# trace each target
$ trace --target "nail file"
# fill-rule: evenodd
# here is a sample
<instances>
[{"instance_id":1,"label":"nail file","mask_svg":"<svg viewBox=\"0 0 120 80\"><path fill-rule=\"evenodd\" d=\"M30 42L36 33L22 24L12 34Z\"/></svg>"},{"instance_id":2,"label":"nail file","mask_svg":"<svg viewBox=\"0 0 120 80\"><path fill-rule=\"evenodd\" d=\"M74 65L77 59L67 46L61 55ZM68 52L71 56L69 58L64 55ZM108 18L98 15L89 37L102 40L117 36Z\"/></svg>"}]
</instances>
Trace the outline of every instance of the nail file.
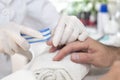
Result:
<instances>
[{"instance_id":1,"label":"nail file","mask_svg":"<svg viewBox=\"0 0 120 80\"><path fill-rule=\"evenodd\" d=\"M20 34L31 44L41 42L45 42L49 40L51 37L51 32L49 28L45 28L38 31L41 32L44 37L43 39L40 39L33 37L23 34Z\"/></svg>"}]
</instances>

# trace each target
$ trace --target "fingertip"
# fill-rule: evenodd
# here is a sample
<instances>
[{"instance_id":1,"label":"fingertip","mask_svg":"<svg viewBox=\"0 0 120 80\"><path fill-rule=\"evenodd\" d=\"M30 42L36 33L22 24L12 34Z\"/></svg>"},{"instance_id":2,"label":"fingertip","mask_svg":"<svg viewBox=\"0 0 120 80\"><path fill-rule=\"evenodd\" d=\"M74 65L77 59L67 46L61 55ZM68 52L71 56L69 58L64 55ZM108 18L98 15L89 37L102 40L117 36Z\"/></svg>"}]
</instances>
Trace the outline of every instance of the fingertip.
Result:
<instances>
[{"instance_id":1,"label":"fingertip","mask_svg":"<svg viewBox=\"0 0 120 80\"><path fill-rule=\"evenodd\" d=\"M53 58L53 61L59 61L63 59L63 58L56 56Z\"/></svg>"},{"instance_id":2,"label":"fingertip","mask_svg":"<svg viewBox=\"0 0 120 80\"><path fill-rule=\"evenodd\" d=\"M55 61L59 61L63 59L63 58L60 54L59 56L59 52L53 59Z\"/></svg>"},{"instance_id":3,"label":"fingertip","mask_svg":"<svg viewBox=\"0 0 120 80\"><path fill-rule=\"evenodd\" d=\"M73 53L71 56L71 60L74 62L79 63L80 59L80 57L77 53Z\"/></svg>"},{"instance_id":4,"label":"fingertip","mask_svg":"<svg viewBox=\"0 0 120 80\"><path fill-rule=\"evenodd\" d=\"M52 46L49 51L51 53L56 51L57 49L57 47Z\"/></svg>"},{"instance_id":5,"label":"fingertip","mask_svg":"<svg viewBox=\"0 0 120 80\"><path fill-rule=\"evenodd\" d=\"M53 60L54 61L60 61L58 58L54 57Z\"/></svg>"},{"instance_id":6,"label":"fingertip","mask_svg":"<svg viewBox=\"0 0 120 80\"><path fill-rule=\"evenodd\" d=\"M20 45L21 48L26 51L29 50L30 46L28 42L26 41L27 40L23 41Z\"/></svg>"},{"instance_id":7,"label":"fingertip","mask_svg":"<svg viewBox=\"0 0 120 80\"><path fill-rule=\"evenodd\" d=\"M57 41L53 41L53 45L56 47L57 47L59 43Z\"/></svg>"},{"instance_id":8,"label":"fingertip","mask_svg":"<svg viewBox=\"0 0 120 80\"><path fill-rule=\"evenodd\" d=\"M83 41L85 41L88 37L88 33L85 31L84 30L80 36L79 34L78 40Z\"/></svg>"},{"instance_id":9,"label":"fingertip","mask_svg":"<svg viewBox=\"0 0 120 80\"><path fill-rule=\"evenodd\" d=\"M52 46L53 45L52 40L50 40L46 42L48 44L46 45Z\"/></svg>"},{"instance_id":10,"label":"fingertip","mask_svg":"<svg viewBox=\"0 0 120 80\"><path fill-rule=\"evenodd\" d=\"M21 33L31 36L36 38L43 39L44 37L41 32L40 32L28 27L22 27L21 29Z\"/></svg>"}]
</instances>

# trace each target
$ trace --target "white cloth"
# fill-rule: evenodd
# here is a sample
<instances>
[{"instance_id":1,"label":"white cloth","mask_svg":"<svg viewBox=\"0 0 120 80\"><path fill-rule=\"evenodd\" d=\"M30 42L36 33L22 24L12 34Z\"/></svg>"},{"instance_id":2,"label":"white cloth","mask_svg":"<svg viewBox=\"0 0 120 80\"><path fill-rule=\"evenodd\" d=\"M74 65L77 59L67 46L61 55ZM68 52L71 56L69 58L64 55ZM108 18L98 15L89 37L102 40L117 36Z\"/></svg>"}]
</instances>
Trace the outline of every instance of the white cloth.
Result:
<instances>
[{"instance_id":1,"label":"white cloth","mask_svg":"<svg viewBox=\"0 0 120 80\"><path fill-rule=\"evenodd\" d=\"M30 27L34 29L39 29L43 27L55 27L55 25L56 25L59 18L59 15L53 5L47 0L0 0L0 27L1 29L2 25L9 23L11 21L15 22L19 24L23 24L22 25ZM5 57L0 55L1 56L0 58L2 57L0 66L0 74L2 74L2 77L0 76L1 79L3 76L4 75L5 76L11 72L11 66L10 61L6 61L11 59L8 56L9 59L6 59L7 58L6 57ZM3 66L7 66L8 67L3 67ZM7 71L8 69L8 73Z\"/></svg>"},{"instance_id":2,"label":"white cloth","mask_svg":"<svg viewBox=\"0 0 120 80\"><path fill-rule=\"evenodd\" d=\"M3 80L36 80L35 76L34 75L31 71L26 70L22 69L24 70L20 70L16 72L11 75L8 76L2 79Z\"/></svg>"},{"instance_id":3,"label":"white cloth","mask_svg":"<svg viewBox=\"0 0 120 80\"><path fill-rule=\"evenodd\" d=\"M30 70L33 71L37 79L38 80L79 80L83 79L88 72L89 71L89 67L88 65L78 64L75 63L70 60L70 55L64 58L63 60L58 62L59 61L54 61L52 60L53 58L57 53L57 52L54 53L50 53L48 52L49 48L45 43L41 43L41 44L38 45L38 44L33 45L31 49L33 54L35 54L34 56L35 58L33 62L32 63ZM38 57L35 57L36 56Z\"/></svg>"},{"instance_id":4,"label":"white cloth","mask_svg":"<svg viewBox=\"0 0 120 80\"><path fill-rule=\"evenodd\" d=\"M46 53L48 54L42 55L36 58L35 63L34 62L31 68L31 69L34 73L36 77L37 80L82 80L88 72L89 71L89 67L86 65L78 64L74 63L71 61L70 60L70 56L67 57L63 60L59 62L52 61L52 57L53 58L55 54L56 53L52 54Z\"/></svg>"},{"instance_id":5,"label":"white cloth","mask_svg":"<svg viewBox=\"0 0 120 80\"><path fill-rule=\"evenodd\" d=\"M30 72L28 70L27 73L29 72L30 74L30 75L25 74L26 72L26 70L21 72L22 71L19 71L10 75L11 76L6 77L3 79L1 80L21 80L21 78L23 75L23 74L29 77L33 76L31 74L32 72L36 78L36 80L82 80L88 72L89 70L89 66L87 65L80 64L74 63L70 60L70 56L65 57L62 61L56 62L58 61L53 61L52 59L56 54L57 52L49 54L48 51L49 47L44 43L39 43L41 44L33 44L31 50L33 54L33 58L31 62L27 65L28 66L24 68L31 71ZM26 78L22 78L22 80L28 80L28 78L24 77ZM30 80L34 80L32 77Z\"/></svg>"}]
</instances>

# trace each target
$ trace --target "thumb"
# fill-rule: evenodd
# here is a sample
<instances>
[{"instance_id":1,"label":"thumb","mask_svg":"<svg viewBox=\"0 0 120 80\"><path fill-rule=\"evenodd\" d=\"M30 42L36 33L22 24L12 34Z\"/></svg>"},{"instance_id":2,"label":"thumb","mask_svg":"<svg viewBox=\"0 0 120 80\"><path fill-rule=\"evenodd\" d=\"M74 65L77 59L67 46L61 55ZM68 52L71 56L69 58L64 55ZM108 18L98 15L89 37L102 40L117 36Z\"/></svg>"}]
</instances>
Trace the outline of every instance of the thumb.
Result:
<instances>
[{"instance_id":1,"label":"thumb","mask_svg":"<svg viewBox=\"0 0 120 80\"><path fill-rule=\"evenodd\" d=\"M12 39L14 40L16 44L24 50L26 51L29 50L30 46L28 42L21 36L17 34L11 34Z\"/></svg>"},{"instance_id":2,"label":"thumb","mask_svg":"<svg viewBox=\"0 0 120 80\"><path fill-rule=\"evenodd\" d=\"M93 60L92 55L93 54L83 53L73 53L71 56L71 60L76 63L91 64Z\"/></svg>"}]
</instances>

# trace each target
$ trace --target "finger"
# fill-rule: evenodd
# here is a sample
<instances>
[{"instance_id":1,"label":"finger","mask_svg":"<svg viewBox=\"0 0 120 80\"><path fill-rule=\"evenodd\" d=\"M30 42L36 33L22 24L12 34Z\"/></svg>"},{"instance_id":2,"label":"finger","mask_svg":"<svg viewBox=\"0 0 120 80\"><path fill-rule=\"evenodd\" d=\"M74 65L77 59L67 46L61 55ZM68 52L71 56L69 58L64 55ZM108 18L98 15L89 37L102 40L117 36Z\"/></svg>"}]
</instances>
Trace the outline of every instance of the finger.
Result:
<instances>
[{"instance_id":1,"label":"finger","mask_svg":"<svg viewBox=\"0 0 120 80\"><path fill-rule=\"evenodd\" d=\"M9 47L5 47L4 50L5 53L9 55L14 55L16 53Z\"/></svg>"},{"instance_id":2,"label":"finger","mask_svg":"<svg viewBox=\"0 0 120 80\"><path fill-rule=\"evenodd\" d=\"M79 27L80 27L78 23L77 25L76 21L74 24L76 28L74 28L74 30L67 43L75 41L78 37L80 33L80 31L81 31Z\"/></svg>"},{"instance_id":3,"label":"finger","mask_svg":"<svg viewBox=\"0 0 120 80\"><path fill-rule=\"evenodd\" d=\"M21 31L22 34L24 34L28 35L32 37L35 37L41 39L43 38L42 34L39 32L30 28L22 26Z\"/></svg>"},{"instance_id":4,"label":"finger","mask_svg":"<svg viewBox=\"0 0 120 80\"><path fill-rule=\"evenodd\" d=\"M3 44L4 42L2 42L2 39L0 39L0 53L4 53L4 49L3 49L4 44ZM3 41L4 41L4 40Z\"/></svg>"},{"instance_id":5,"label":"finger","mask_svg":"<svg viewBox=\"0 0 120 80\"><path fill-rule=\"evenodd\" d=\"M76 24L79 25L80 31L80 33L86 29L83 23L78 19L76 19Z\"/></svg>"},{"instance_id":6,"label":"finger","mask_svg":"<svg viewBox=\"0 0 120 80\"><path fill-rule=\"evenodd\" d=\"M9 45L14 52L15 53L19 52L18 51L19 46L17 45L15 41L10 39L9 41Z\"/></svg>"},{"instance_id":7,"label":"finger","mask_svg":"<svg viewBox=\"0 0 120 80\"><path fill-rule=\"evenodd\" d=\"M0 53L4 53L3 47L1 45L0 48Z\"/></svg>"},{"instance_id":8,"label":"finger","mask_svg":"<svg viewBox=\"0 0 120 80\"><path fill-rule=\"evenodd\" d=\"M18 48L18 53L21 54L30 60L31 60L33 56L31 55L33 55L30 51L26 51L21 48Z\"/></svg>"},{"instance_id":9,"label":"finger","mask_svg":"<svg viewBox=\"0 0 120 80\"><path fill-rule=\"evenodd\" d=\"M85 45L84 43L77 41L72 43L71 43L62 48L59 52L53 59L53 60L58 61L62 59L68 54L75 51L80 51L81 50L88 49L88 45L87 44Z\"/></svg>"},{"instance_id":10,"label":"finger","mask_svg":"<svg viewBox=\"0 0 120 80\"><path fill-rule=\"evenodd\" d=\"M1 45L0 46L1 50L0 48L1 52L5 53L9 55L13 55L14 53L14 52L9 45L10 41L9 43L10 39L7 35L3 35L5 36L1 38L0 41L3 41L1 42L0 43ZM7 37L7 38L6 39L6 37Z\"/></svg>"},{"instance_id":11,"label":"finger","mask_svg":"<svg viewBox=\"0 0 120 80\"><path fill-rule=\"evenodd\" d=\"M76 20L78 26L79 24L80 32L81 33L78 38L80 41L84 41L88 36L88 32L87 34L86 29L82 22L77 19Z\"/></svg>"},{"instance_id":12,"label":"finger","mask_svg":"<svg viewBox=\"0 0 120 80\"><path fill-rule=\"evenodd\" d=\"M29 50L30 46L28 42L21 36L17 34L13 34L12 37L13 39L16 43L18 45L24 50L26 51Z\"/></svg>"},{"instance_id":13,"label":"finger","mask_svg":"<svg viewBox=\"0 0 120 80\"><path fill-rule=\"evenodd\" d=\"M52 52L54 52L58 49L57 48L56 46L55 48L52 42L52 40L51 38L48 42L47 40L47 45L52 47L49 49L50 54Z\"/></svg>"},{"instance_id":14,"label":"finger","mask_svg":"<svg viewBox=\"0 0 120 80\"><path fill-rule=\"evenodd\" d=\"M56 28L54 33L53 40L52 41L54 46L57 47L60 42L61 38L62 38L65 26L65 25L64 21L66 17L64 16L62 16L59 22L59 23Z\"/></svg>"},{"instance_id":15,"label":"finger","mask_svg":"<svg viewBox=\"0 0 120 80\"><path fill-rule=\"evenodd\" d=\"M78 19L77 18L77 17L72 18L74 19L74 23L76 28L74 28L74 31L69 40L68 43L74 41L78 38L79 34L83 32L85 29L85 27L82 22Z\"/></svg>"},{"instance_id":16,"label":"finger","mask_svg":"<svg viewBox=\"0 0 120 80\"><path fill-rule=\"evenodd\" d=\"M55 52L57 49L57 47L52 46L49 51L51 54L51 52Z\"/></svg>"},{"instance_id":17,"label":"finger","mask_svg":"<svg viewBox=\"0 0 120 80\"><path fill-rule=\"evenodd\" d=\"M52 46L53 45L52 40L51 38L50 40L46 42L48 44L46 45Z\"/></svg>"},{"instance_id":18,"label":"finger","mask_svg":"<svg viewBox=\"0 0 120 80\"><path fill-rule=\"evenodd\" d=\"M92 54L84 53L73 53L71 56L71 60L76 63L91 64L92 63L94 58L93 59Z\"/></svg>"},{"instance_id":19,"label":"finger","mask_svg":"<svg viewBox=\"0 0 120 80\"><path fill-rule=\"evenodd\" d=\"M74 24L74 22L73 17L70 17L69 20L66 25L62 38L60 43L62 44L62 45L66 43L73 32L74 28L75 27L76 27ZM72 21L73 21L73 22L72 23Z\"/></svg>"},{"instance_id":20,"label":"finger","mask_svg":"<svg viewBox=\"0 0 120 80\"><path fill-rule=\"evenodd\" d=\"M4 42L3 47L4 53L8 54L9 55L13 55L14 53L14 52L9 45L8 41L6 42Z\"/></svg>"},{"instance_id":21,"label":"finger","mask_svg":"<svg viewBox=\"0 0 120 80\"><path fill-rule=\"evenodd\" d=\"M86 38L87 40L88 34L86 31L83 31L82 34L79 35L78 40L83 41L85 41Z\"/></svg>"}]
</instances>

